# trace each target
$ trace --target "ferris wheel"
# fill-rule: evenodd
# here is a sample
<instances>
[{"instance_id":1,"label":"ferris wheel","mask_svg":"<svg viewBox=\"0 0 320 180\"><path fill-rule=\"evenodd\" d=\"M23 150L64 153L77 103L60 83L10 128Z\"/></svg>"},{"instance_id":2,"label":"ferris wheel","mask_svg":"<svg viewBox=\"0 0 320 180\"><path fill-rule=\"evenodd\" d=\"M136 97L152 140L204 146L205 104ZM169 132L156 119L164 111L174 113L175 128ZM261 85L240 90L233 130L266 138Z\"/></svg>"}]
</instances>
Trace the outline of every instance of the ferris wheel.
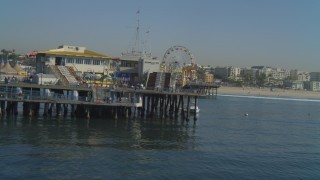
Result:
<instances>
[{"instance_id":1,"label":"ferris wheel","mask_svg":"<svg viewBox=\"0 0 320 180\"><path fill-rule=\"evenodd\" d=\"M182 46L173 46L167 50L164 55L162 64L163 63L166 67L167 71L172 72L181 70L184 67L188 65L194 64L195 59L193 55L186 47Z\"/></svg>"}]
</instances>

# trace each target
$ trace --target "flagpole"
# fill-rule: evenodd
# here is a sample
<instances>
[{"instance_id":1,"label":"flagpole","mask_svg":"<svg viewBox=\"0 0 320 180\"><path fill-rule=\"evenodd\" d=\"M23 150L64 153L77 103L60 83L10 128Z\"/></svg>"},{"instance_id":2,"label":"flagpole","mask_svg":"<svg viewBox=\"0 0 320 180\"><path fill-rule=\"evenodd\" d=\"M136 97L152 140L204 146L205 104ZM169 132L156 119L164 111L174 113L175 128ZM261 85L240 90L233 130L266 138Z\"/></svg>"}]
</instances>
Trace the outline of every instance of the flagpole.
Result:
<instances>
[{"instance_id":1,"label":"flagpole","mask_svg":"<svg viewBox=\"0 0 320 180\"><path fill-rule=\"evenodd\" d=\"M140 51L140 41L139 43L140 39L140 36L139 38L140 34L140 19L139 14L140 16L140 10L139 10L136 12L137 16L137 21L136 36L136 42L135 43L137 47L135 47L138 52Z\"/></svg>"},{"instance_id":2,"label":"flagpole","mask_svg":"<svg viewBox=\"0 0 320 180\"><path fill-rule=\"evenodd\" d=\"M0 82L2 79L2 75L1 77L2 73L2 65L3 61L3 57L2 55L2 60L0 66Z\"/></svg>"}]
</instances>

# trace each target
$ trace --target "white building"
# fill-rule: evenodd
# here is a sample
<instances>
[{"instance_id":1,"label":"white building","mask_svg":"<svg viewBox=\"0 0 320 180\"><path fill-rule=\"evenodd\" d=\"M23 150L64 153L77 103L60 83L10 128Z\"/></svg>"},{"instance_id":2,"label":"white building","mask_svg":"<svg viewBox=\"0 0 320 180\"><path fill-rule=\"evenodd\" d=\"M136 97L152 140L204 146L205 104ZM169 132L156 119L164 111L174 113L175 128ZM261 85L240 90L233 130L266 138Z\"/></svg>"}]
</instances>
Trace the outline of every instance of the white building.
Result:
<instances>
[{"instance_id":1,"label":"white building","mask_svg":"<svg viewBox=\"0 0 320 180\"><path fill-rule=\"evenodd\" d=\"M270 77L277 80L283 80L290 76L290 71L284 69L278 68L272 68L271 74Z\"/></svg>"},{"instance_id":2,"label":"white building","mask_svg":"<svg viewBox=\"0 0 320 180\"><path fill-rule=\"evenodd\" d=\"M310 74L307 72L295 70L291 70L290 73L290 77L292 80L305 81L310 81Z\"/></svg>"},{"instance_id":3,"label":"white building","mask_svg":"<svg viewBox=\"0 0 320 180\"><path fill-rule=\"evenodd\" d=\"M320 91L320 81L311 81L307 82L304 82L305 89L312 91Z\"/></svg>"},{"instance_id":4,"label":"white building","mask_svg":"<svg viewBox=\"0 0 320 180\"><path fill-rule=\"evenodd\" d=\"M241 68L237 67L229 66L228 68L229 74L229 78L231 78L235 80L238 80L239 76L240 78Z\"/></svg>"},{"instance_id":5,"label":"white building","mask_svg":"<svg viewBox=\"0 0 320 180\"><path fill-rule=\"evenodd\" d=\"M287 80L285 81L284 82L284 86L289 88L299 90L303 90L304 88L304 83L301 81Z\"/></svg>"},{"instance_id":6,"label":"white building","mask_svg":"<svg viewBox=\"0 0 320 180\"><path fill-rule=\"evenodd\" d=\"M122 53L120 60L121 63L118 76L122 76L126 78L127 78L128 81L135 82L140 82L146 79L149 73L155 72L159 72L160 70L160 62L156 57L152 57L151 54L147 54L139 51L134 51L126 53Z\"/></svg>"},{"instance_id":7,"label":"white building","mask_svg":"<svg viewBox=\"0 0 320 180\"><path fill-rule=\"evenodd\" d=\"M255 73L256 71L256 75L259 74L259 75L261 74L265 74L267 78L270 78L271 77L273 73L273 69L271 67L263 66L252 66L251 68Z\"/></svg>"},{"instance_id":8,"label":"white building","mask_svg":"<svg viewBox=\"0 0 320 180\"><path fill-rule=\"evenodd\" d=\"M240 78L241 68L230 66L227 67L217 67L214 69L214 73L215 75L224 79L228 79L227 78L231 79L238 80L239 76Z\"/></svg>"}]
</instances>

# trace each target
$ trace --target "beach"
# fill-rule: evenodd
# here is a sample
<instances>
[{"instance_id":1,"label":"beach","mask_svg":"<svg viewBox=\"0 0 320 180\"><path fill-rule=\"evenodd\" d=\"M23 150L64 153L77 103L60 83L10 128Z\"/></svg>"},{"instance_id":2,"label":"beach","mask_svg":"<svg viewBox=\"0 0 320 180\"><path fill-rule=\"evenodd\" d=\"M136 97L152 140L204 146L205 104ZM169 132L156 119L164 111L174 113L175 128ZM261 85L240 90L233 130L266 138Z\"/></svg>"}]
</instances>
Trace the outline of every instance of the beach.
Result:
<instances>
[{"instance_id":1,"label":"beach","mask_svg":"<svg viewBox=\"0 0 320 180\"><path fill-rule=\"evenodd\" d=\"M253 96L274 97L283 97L294 98L313 99L320 99L320 92L313 91L299 90L286 89L276 88L267 88L247 87L233 87L221 86L218 90L218 94L233 95L249 95Z\"/></svg>"}]
</instances>

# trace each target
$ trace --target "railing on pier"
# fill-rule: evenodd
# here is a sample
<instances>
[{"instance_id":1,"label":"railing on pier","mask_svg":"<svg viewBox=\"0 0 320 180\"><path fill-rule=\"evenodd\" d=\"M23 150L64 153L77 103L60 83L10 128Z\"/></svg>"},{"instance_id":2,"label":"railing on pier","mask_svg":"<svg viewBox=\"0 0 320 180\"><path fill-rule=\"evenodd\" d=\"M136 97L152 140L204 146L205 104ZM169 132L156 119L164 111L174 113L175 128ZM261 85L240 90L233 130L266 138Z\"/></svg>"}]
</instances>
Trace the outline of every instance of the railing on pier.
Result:
<instances>
[{"instance_id":1,"label":"railing on pier","mask_svg":"<svg viewBox=\"0 0 320 180\"><path fill-rule=\"evenodd\" d=\"M61 100L80 101L88 101L88 98L79 96L76 97L69 95L60 94L52 92L48 93L44 92L41 93L40 90L33 90L35 89L29 90L23 90L22 92L22 89L18 87L12 87L8 86L6 87L0 87L0 98L3 99L7 99L34 100L57 100L57 101Z\"/></svg>"},{"instance_id":2,"label":"railing on pier","mask_svg":"<svg viewBox=\"0 0 320 180\"><path fill-rule=\"evenodd\" d=\"M27 90L23 90L19 87L7 86L5 87L0 87L0 100L13 101L48 101L56 103L63 103L78 104L82 102L85 102L95 104L117 104L117 106L131 106L138 107L142 106L141 102L139 102L137 98L133 101L128 98L124 97L118 98L113 98L106 96L101 96L93 98L93 95L89 96L80 96L68 95L57 93L51 92L46 92L45 89L39 90L33 90L35 89Z\"/></svg>"}]
</instances>

